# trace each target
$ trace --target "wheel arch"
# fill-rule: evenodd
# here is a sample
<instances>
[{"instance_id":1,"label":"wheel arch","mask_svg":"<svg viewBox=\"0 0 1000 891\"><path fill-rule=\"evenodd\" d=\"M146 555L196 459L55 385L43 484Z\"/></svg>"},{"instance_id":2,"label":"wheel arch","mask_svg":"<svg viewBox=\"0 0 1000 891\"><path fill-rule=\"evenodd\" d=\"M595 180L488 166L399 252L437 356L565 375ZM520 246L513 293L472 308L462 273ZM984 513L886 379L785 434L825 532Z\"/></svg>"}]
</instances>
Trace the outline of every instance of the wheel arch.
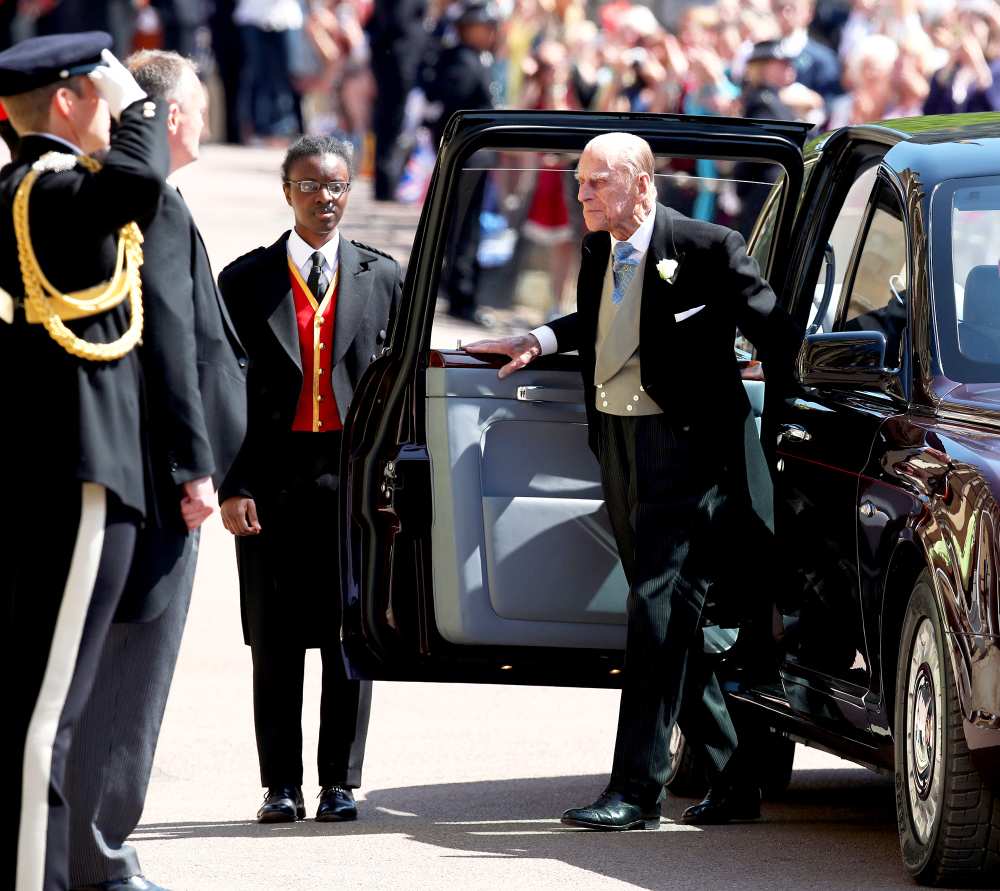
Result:
<instances>
[{"instance_id":1,"label":"wheel arch","mask_svg":"<svg viewBox=\"0 0 1000 891\"><path fill-rule=\"evenodd\" d=\"M881 712L890 732L894 734L894 716L896 689L896 677L899 657L900 639L907 607L916 580L930 564L923 543L908 529L906 534L897 540L885 577L880 623L880 638L879 642L882 701Z\"/></svg>"}]
</instances>

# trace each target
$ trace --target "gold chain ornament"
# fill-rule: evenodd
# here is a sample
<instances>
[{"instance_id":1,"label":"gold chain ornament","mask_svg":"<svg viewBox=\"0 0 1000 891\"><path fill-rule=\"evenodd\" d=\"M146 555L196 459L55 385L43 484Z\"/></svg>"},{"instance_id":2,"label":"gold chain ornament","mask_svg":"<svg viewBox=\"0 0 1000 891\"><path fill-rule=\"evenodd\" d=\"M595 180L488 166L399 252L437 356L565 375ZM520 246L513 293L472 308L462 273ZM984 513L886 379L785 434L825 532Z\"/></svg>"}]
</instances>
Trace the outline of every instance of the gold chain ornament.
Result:
<instances>
[{"instance_id":1,"label":"gold chain ornament","mask_svg":"<svg viewBox=\"0 0 1000 891\"><path fill-rule=\"evenodd\" d=\"M143 322L142 287L139 271L143 262L142 233L134 221L119 229L115 272L110 280L85 290L63 294L52 285L42 271L31 243L28 219L28 202L32 187L41 174L48 171L67 171L77 164L95 174L102 167L94 158L50 152L35 162L18 187L13 206L13 218L25 295L25 312L28 323L41 323L55 342L72 355L88 361L113 361L121 358L133 349L141 338ZM130 304L130 325L122 336L110 343L93 343L80 338L64 322L87 317L110 310L121 303L127 296Z\"/></svg>"}]
</instances>

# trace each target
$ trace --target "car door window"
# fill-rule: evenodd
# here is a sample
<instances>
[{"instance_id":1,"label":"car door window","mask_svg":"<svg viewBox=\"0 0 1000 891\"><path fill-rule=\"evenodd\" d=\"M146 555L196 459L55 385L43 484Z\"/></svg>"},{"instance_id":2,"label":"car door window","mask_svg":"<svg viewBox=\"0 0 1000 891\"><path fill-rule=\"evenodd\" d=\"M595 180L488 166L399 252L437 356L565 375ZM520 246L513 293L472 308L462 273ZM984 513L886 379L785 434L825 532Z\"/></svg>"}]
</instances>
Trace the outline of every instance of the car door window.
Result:
<instances>
[{"instance_id":1,"label":"car door window","mask_svg":"<svg viewBox=\"0 0 1000 891\"><path fill-rule=\"evenodd\" d=\"M906 231L900 202L889 185L883 182L879 186L851 285L838 330L851 331L881 331L886 337L885 366L898 369L902 363L902 347L907 318L906 300L908 276Z\"/></svg>"},{"instance_id":2,"label":"car door window","mask_svg":"<svg viewBox=\"0 0 1000 891\"><path fill-rule=\"evenodd\" d=\"M807 329L809 333L832 332L851 255L861 227L876 178L877 166L872 166L860 173L851 186L831 230L824 256L813 289L813 302Z\"/></svg>"},{"instance_id":3,"label":"car door window","mask_svg":"<svg viewBox=\"0 0 1000 891\"><path fill-rule=\"evenodd\" d=\"M524 332L575 310L581 243L586 230L577 196L576 168L580 153L484 149L467 159L457 180L458 199L444 236L447 245L440 272L430 344L431 349L455 348L457 342ZM769 253L784 202L770 199L779 167L761 163L687 158L656 155L654 181L660 202L686 215L736 228L747 239L762 205L768 207L770 226L766 249Z\"/></svg>"}]
</instances>

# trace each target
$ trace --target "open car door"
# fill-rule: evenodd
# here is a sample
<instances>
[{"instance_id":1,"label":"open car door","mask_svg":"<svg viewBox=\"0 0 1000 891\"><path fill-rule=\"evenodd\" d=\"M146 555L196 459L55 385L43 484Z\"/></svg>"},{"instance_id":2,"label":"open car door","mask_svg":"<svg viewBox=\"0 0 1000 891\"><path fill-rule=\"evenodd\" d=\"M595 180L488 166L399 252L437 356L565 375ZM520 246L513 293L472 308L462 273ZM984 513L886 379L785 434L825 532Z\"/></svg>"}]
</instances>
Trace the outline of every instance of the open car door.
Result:
<instances>
[{"instance_id":1,"label":"open car door","mask_svg":"<svg viewBox=\"0 0 1000 891\"><path fill-rule=\"evenodd\" d=\"M343 638L351 666L358 676L380 679L617 686L623 663L626 585L602 499L598 462L589 450L579 360L574 354L546 357L501 382L495 373L505 360L486 361L440 344L439 296L443 283L470 256L468 238L476 239L475 262L486 268L505 252L502 237L492 240L489 227L531 234L531 225L563 234L542 251L555 282L562 267L556 260L579 251L578 232L569 250L564 223L576 205L572 179L575 160L589 139L607 131L626 130L647 139L664 170L662 186L705 218L725 219L724 200L712 174L750 164L783 176L784 186L773 192L765 181L760 202L768 214L766 238L754 252L779 294L785 272L782 260L803 178L801 149L808 127L799 123L657 115L511 111L459 113L449 123L429 187L407 272L402 305L382 355L374 360L356 394L345 428L341 479ZM516 309L507 310L507 330L528 330L560 304L558 293L520 318ZM520 215L498 213L516 205L505 185L528 169L536 179ZM479 278L497 305L525 279L505 283L493 271ZM677 368L678 386L698 386Z\"/></svg>"}]
</instances>

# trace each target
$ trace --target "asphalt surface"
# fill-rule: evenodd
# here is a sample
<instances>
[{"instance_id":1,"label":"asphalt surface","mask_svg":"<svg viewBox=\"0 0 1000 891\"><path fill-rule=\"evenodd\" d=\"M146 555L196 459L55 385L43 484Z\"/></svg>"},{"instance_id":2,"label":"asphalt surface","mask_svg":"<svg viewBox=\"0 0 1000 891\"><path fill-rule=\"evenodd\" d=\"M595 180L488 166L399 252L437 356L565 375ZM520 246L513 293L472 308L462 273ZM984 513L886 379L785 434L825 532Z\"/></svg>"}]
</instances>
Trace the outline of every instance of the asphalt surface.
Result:
<instances>
[{"instance_id":1,"label":"asphalt surface","mask_svg":"<svg viewBox=\"0 0 1000 891\"><path fill-rule=\"evenodd\" d=\"M674 822L688 801L669 799L660 831L595 835L561 828L557 818L564 808L589 803L602 790L610 764L618 696L612 691L386 683L375 688L359 822L343 825L304 822L264 827L252 820L261 799L252 724L250 658L241 638L235 560L231 539L214 516L205 526L192 609L164 725L143 821L134 838L146 875L175 891L232 891L236 889L502 889L614 889L844 889L913 887L899 863L891 779L799 746L792 786L783 800L766 804L762 822L700 830ZM278 152L208 147L202 161L177 177L200 225L217 270L238 254L275 239L291 221L279 185ZM369 201L368 184L360 181L352 193L343 232L406 259L418 211ZM306 757L306 797L310 818L315 811L319 686L318 653L309 654L303 721ZM478 332L458 326L447 335L472 340Z\"/></svg>"}]
</instances>

